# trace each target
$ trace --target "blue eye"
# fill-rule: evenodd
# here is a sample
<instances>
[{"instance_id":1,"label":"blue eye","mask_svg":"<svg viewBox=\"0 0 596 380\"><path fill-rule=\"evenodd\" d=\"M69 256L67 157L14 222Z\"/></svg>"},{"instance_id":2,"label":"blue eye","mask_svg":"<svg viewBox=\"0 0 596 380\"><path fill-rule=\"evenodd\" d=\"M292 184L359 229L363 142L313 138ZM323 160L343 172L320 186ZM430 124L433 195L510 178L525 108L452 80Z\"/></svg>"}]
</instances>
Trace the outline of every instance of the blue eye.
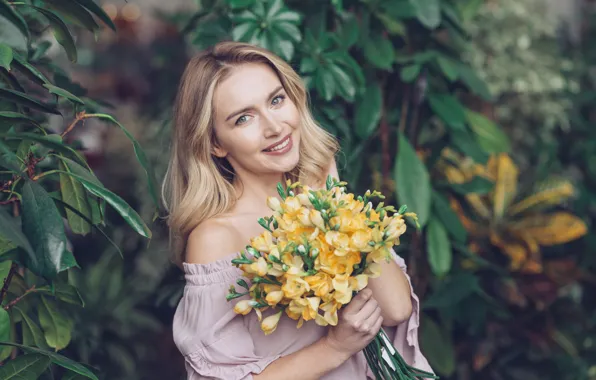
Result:
<instances>
[{"instance_id":1,"label":"blue eye","mask_svg":"<svg viewBox=\"0 0 596 380\"><path fill-rule=\"evenodd\" d=\"M279 95L275 97L274 97L272 101L273 106L274 105L278 105L282 103L281 102L285 99L285 96L283 95Z\"/></svg>"},{"instance_id":2,"label":"blue eye","mask_svg":"<svg viewBox=\"0 0 596 380\"><path fill-rule=\"evenodd\" d=\"M245 115L241 115L243 116L239 117L235 123L235 125L239 125L245 123L247 120L248 122L248 117Z\"/></svg>"}]
</instances>

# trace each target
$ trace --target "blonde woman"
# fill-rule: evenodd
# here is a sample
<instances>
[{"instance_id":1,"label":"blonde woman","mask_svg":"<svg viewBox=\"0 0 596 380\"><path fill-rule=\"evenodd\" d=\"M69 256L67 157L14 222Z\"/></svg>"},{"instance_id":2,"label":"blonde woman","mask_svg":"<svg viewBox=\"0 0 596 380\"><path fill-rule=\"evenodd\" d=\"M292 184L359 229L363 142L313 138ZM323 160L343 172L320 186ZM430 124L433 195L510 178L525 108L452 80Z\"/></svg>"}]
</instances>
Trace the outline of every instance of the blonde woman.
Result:
<instances>
[{"instance_id":1,"label":"blonde woman","mask_svg":"<svg viewBox=\"0 0 596 380\"><path fill-rule=\"evenodd\" d=\"M362 351L383 325L395 339L394 344L409 363L426 370L430 369L417 344L418 301L411 288L403 260L396 256L395 261L384 265L382 276L371 281L342 312L337 327L323 327L308 322L299 330L293 320L282 318L274 335L264 336L254 312L244 316L233 313L234 302L227 302L225 298L228 288L239 276L239 270L229 262L262 228L257 222L258 218L270 214L265 199L276 194L276 184L288 177L314 187L322 186L328 174L338 177L334 156L338 149L336 140L316 124L308 108L306 90L299 76L288 64L267 50L247 44L225 41L200 54L189 62L182 77L176 102L171 157L164 185L164 197L170 213L169 223L176 260L185 272L186 287L174 318L174 339L185 360L188 379L215 379L228 380L251 379L287 379L366 380L369 372Z\"/></svg>"}]
</instances>

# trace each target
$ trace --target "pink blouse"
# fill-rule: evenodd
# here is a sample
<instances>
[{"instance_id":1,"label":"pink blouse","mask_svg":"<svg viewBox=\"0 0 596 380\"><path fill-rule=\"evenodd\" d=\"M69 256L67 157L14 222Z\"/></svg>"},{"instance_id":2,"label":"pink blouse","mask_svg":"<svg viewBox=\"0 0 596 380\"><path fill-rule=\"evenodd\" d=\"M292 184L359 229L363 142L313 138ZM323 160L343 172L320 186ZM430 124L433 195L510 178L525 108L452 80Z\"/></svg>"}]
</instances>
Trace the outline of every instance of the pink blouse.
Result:
<instances>
[{"instance_id":1,"label":"pink blouse","mask_svg":"<svg viewBox=\"0 0 596 380\"><path fill-rule=\"evenodd\" d=\"M185 359L188 380L210 379L227 380L252 380L252 374L259 374L272 362L282 356L291 354L315 342L326 335L328 327L320 327L312 321L307 322L299 329L295 328L297 322L283 315L275 332L267 336L262 332L256 314L252 312L245 316L235 314L233 310L234 305L238 300L226 301L225 297L228 291L229 286L235 283L242 271L231 265L231 260L238 255L234 254L207 265L183 263L186 282L183 296L177 308L173 323L174 341ZM393 337L393 344L409 364L426 371L433 372L420 350L418 342L419 311L419 301L412 289L411 296L413 311L409 319L398 326L393 328L384 327L389 337ZM324 380L363 380L373 378L363 353L357 353L339 367L320 378ZM406 267L404 260L394 253L394 258L405 273Z\"/></svg>"}]
</instances>

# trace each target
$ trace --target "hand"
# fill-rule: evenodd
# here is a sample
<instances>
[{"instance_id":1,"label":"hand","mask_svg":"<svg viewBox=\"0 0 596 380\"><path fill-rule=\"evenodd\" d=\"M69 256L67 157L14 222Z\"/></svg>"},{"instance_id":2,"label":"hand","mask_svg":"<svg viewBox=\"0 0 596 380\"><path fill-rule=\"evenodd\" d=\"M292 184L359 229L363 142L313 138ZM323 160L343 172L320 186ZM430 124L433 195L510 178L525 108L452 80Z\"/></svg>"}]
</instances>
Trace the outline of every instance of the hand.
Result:
<instances>
[{"instance_id":1,"label":"hand","mask_svg":"<svg viewBox=\"0 0 596 380\"><path fill-rule=\"evenodd\" d=\"M364 289L358 293L339 315L339 320L337 326L331 327L326 337L327 343L335 350L346 355L351 356L365 348L374 338L381 328L383 321L381 314L381 310L370 289Z\"/></svg>"}]
</instances>

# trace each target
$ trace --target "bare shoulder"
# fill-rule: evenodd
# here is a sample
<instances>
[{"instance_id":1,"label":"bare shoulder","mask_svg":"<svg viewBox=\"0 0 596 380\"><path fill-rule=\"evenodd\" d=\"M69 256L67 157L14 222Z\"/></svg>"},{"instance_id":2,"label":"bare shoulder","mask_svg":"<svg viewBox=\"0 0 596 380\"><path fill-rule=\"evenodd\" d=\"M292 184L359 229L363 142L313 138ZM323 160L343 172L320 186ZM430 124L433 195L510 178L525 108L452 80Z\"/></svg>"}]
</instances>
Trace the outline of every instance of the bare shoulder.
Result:
<instances>
[{"instance_id":1,"label":"bare shoulder","mask_svg":"<svg viewBox=\"0 0 596 380\"><path fill-rule=\"evenodd\" d=\"M238 242L239 238L237 228L227 221L226 218L215 218L204 221L191 232L188 239L186 247L186 263L205 264L216 261L238 251Z\"/></svg>"}]
</instances>

